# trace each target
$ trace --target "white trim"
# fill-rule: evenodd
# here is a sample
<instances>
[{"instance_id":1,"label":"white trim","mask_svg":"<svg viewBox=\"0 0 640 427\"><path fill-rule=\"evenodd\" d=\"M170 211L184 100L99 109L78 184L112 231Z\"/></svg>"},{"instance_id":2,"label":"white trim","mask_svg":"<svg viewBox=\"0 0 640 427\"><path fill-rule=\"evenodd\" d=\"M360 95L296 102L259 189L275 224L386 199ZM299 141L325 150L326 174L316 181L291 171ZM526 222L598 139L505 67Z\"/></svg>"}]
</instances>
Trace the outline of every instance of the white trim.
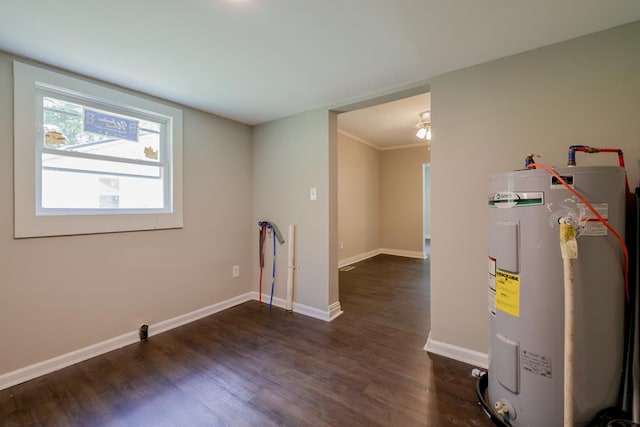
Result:
<instances>
[{"instance_id":1,"label":"white trim","mask_svg":"<svg viewBox=\"0 0 640 427\"><path fill-rule=\"evenodd\" d=\"M343 130L339 129L338 133L351 139L357 142L359 142L370 147L380 151L386 151L400 149L411 148L423 146L428 146L429 142L420 142L412 144L401 145L399 146L381 147L361 138Z\"/></svg>"},{"instance_id":2,"label":"white trim","mask_svg":"<svg viewBox=\"0 0 640 427\"><path fill-rule=\"evenodd\" d=\"M129 332L102 342L62 355L0 375L0 390L25 382L32 379L89 359L94 357L125 346L133 343L138 340L138 331L134 332Z\"/></svg>"},{"instance_id":3,"label":"white trim","mask_svg":"<svg viewBox=\"0 0 640 427\"><path fill-rule=\"evenodd\" d=\"M249 292L232 298L182 315L150 325L149 330L149 335L150 337L200 319L238 305L251 300L253 295Z\"/></svg>"},{"instance_id":4,"label":"white trim","mask_svg":"<svg viewBox=\"0 0 640 427\"><path fill-rule=\"evenodd\" d=\"M377 150L381 150L381 148L374 144L363 139L352 134L342 130L338 130L338 134L340 134L349 138L357 142L361 143Z\"/></svg>"},{"instance_id":5,"label":"white trim","mask_svg":"<svg viewBox=\"0 0 640 427\"><path fill-rule=\"evenodd\" d=\"M0 375L0 390L2 390L52 372L134 343L139 340L138 330L136 330L59 356L40 362ZM155 335L243 303L252 299L252 293L246 293L219 303L214 304L177 317L149 325L149 336Z\"/></svg>"},{"instance_id":6,"label":"white trim","mask_svg":"<svg viewBox=\"0 0 640 427\"><path fill-rule=\"evenodd\" d=\"M380 250L382 254L392 255L412 258L425 259L427 255L422 251L413 251L394 249L382 248Z\"/></svg>"},{"instance_id":7,"label":"white trim","mask_svg":"<svg viewBox=\"0 0 640 427\"><path fill-rule=\"evenodd\" d=\"M338 268L342 268L349 265L371 258L375 256L383 254L397 256L412 258L422 259L426 259L428 257L424 251L411 251L395 249L383 248L379 248L374 250L366 252L347 258L338 261Z\"/></svg>"},{"instance_id":8,"label":"white trim","mask_svg":"<svg viewBox=\"0 0 640 427\"><path fill-rule=\"evenodd\" d=\"M488 354L484 353L436 340L431 338L431 334L430 332L424 350L428 352L446 357L472 365L480 368L487 369L488 367Z\"/></svg>"},{"instance_id":9,"label":"white trim","mask_svg":"<svg viewBox=\"0 0 640 427\"><path fill-rule=\"evenodd\" d=\"M340 307L340 303L338 302L331 304L326 311L306 305L294 302L293 305L293 312L297 313L328 322L333 320L343 313ZM286 310L287 302L285 299L274 296L273 298L272 305ZM262 303L268 305L270 300L270 295L262 293ZM252 299L259 301L259 293L255 291L252 294Z\"/></svg>"},{"instance_id":10,"label":"white trim","mask_svg":"<svg viewBox=\"0 0 640 427\"><path fill-rule=\"evenodd\" d=\"M381 249L376 249L371 251L370 251L353 256L339 261L338 268L342 268L349 265L359 262L378 255L382 254Z\"/></svg>"},{"instance_id":11,"label":"white trim","mask_svg":"<svg viewBox=\"0 0 640 427\"><path fill-rule=\"evenodd\" d=\"M339 301L337 301L329 306L329 321L332 321L344 313L341 309L341 305Z\"/></svg>"},{"instance_id":12,"label":"white trim","mask_svg":"<svg viewBox=\"0 0 640 427\"><path fill-rule=\"evenodd\" d=\"M274 296L273 298L272 305L287 310L287 302L285 299ZM268 306L270 299L270 294L262 293L262 303ZM259 292L253 290L252 295L252 299L256 301L260 301L259 296ZM296 309L299 304L294 302L293 305L293 311L297 311Z\"/></svg>"},{"instance_id":13,"label":"white trim","mask_svg":"<svg viewBox=\"0 0 640 427\"><path fill-rule=\"evenodd\" d=\"M421 143L410 144L398 146L394 146L388 147L379 148L379 150L384 151L394 150L401 149L418 147L423 146L428 146L428 142L419 142Z\"/></svg>"},{"instance_id":14,"label":"white trim","mask_svg":"<svg viewBox=\"0 0 640 427\"><path fill-rule=\"evenodd\" d=\"M332 321L331 314L329 309L325 310L318 309L313 307L298 303L293 303L293 311L307 316L328 322Z\"/></svg>"}]
</instances>

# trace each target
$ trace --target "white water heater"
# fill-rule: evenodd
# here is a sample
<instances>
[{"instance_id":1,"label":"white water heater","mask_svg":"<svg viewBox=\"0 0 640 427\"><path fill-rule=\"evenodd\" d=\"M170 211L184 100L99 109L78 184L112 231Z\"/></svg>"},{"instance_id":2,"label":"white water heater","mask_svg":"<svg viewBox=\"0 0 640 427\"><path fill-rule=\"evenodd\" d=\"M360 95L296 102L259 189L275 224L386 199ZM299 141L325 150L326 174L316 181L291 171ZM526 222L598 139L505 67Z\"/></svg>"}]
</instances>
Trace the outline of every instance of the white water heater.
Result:
<instances>
[{"instance_id":1,"label":"white water heater","mask_svg":"<svg viewBox=\"0 0 640 427\"><path fill-rule=\"evenodd\" d=\"M563 425L563 381L564 309L563 264L561 256L558 219L569 215L578 220L578 258L574 260L575 309L574 414L576 425L585 425L599 410L616 405L623 360L624 262L621 245L586 206L547 171L538 168L498 174L491 177L489 184L489 255L488 260L490 336L488 398L491 404L498 402L508 408L509 421L514 427L537 426L551 427ZM566 167L555 169L578 193L582 194L619 234L624 235L625 201L625 169L618 167Z\"/></svg>"}]
</instances>

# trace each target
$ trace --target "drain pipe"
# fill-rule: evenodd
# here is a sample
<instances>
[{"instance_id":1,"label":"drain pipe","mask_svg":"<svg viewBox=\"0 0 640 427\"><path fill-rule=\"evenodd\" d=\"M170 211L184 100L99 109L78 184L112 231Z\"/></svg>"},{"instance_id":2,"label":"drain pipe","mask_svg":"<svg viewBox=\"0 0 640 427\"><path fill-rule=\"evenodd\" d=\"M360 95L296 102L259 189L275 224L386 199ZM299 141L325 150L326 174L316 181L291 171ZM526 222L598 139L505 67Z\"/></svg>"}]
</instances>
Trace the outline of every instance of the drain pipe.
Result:
<instances>
[{"instance_id":1,"label":"drain pipe","mask_svg":"<svg viewBox=\"0 0 640 427\"><path fill-rule=\"evenodd\" d=\"M287 288L287 304L286 311L293 311L293 292L294 282L295 260L294 258L295 254L295 225L290 224L288 234L288 265Z\"/></svg>"},{"instance_id":2,"label":"drain pipe","mask_svg":"<svg viewBox=\"0 0 640 427\"><path fill-rule=\"evenodd\" d=\"M574 330L574 317L575 313L574 304L574 271L573 260L578 257L578 252L575 228L575 221L569 215L559 219L560 227L560 240L561 252L563 260L564 280L564 427L573 427L574 423Z\"/></svg>"}]
</instances>

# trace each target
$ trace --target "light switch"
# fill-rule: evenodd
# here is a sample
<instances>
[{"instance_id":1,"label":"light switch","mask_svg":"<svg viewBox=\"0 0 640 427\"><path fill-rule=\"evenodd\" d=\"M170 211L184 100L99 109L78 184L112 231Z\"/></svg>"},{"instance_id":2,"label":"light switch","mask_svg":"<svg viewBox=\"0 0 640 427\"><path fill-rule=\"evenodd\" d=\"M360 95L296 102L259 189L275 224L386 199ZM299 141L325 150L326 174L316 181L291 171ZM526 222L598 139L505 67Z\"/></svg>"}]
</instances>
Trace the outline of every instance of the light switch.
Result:
<instances>
[{"instance_id":1,"label":"light switch","mask_svg":"<svg viewBox=\"0 0 640 427\"><path fill-rule=\"evenodd\" d=\"M315 187L311 187L310 190L310 200L314 201L317 200L317 188Z\"/></svg>"}]
</instances>

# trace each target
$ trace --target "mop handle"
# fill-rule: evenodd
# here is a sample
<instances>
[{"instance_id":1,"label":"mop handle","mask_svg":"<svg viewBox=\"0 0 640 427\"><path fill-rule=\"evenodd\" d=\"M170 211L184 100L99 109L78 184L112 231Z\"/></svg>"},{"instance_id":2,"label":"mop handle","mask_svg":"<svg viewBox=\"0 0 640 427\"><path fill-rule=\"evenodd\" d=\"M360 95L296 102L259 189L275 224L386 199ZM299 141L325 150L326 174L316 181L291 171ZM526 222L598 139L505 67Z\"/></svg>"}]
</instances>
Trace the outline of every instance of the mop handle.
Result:
<instances>
[{"instance_id":1,"label":"mop handle","mask_svg":"<svg viewBox=\"0 0 640 427\"><path fill-rule=\"evenodd\" d=\"M260 235L259 239L260 247L260 261L259 259L260 267L259 290L259 303L262 304L262 283L263 279L264 257L264 245L266 238L266 225L262 223L260 230Z\"/></svg>"},{"instance_id":2,"label":"mop handle","mask_svg":"<svg viewBox=\"0 0 640 427\"><path fill-rule=\"evenodd\" d=\"M275 279L276 269L276 236L274 231L273 236L273 255L272 276L272 282L271 291L270 302L269 306L271 310L272 307L273 298L274 292Z\"/></svg>"}]
</instances>

